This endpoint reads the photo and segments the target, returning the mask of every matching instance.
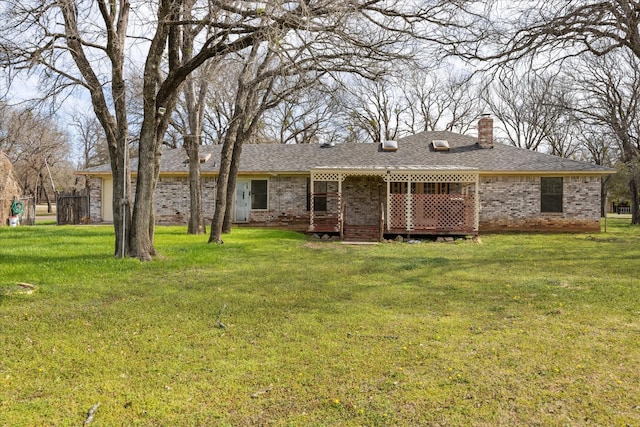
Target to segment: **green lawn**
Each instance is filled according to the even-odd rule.
[[[0,426],[81,426],[97,403],[90,426],[139,425],[185,426],[462,425],[490,426],[509,425],[640,425],[640,228],[628,226],[628,220],[609,220],[607,234],[515,234],[482,236],[482,243],[462,242],[352,246],[315,241],[297,233],[239,228],[220,245],[207,245],[205,236],[186,236],[184,227],[157,228],[156,242],[163,259],[147,263],[114,259],[112,227],[0,227]],[[34,284],[38,289],[30,295],[16,285],[19,281]]]

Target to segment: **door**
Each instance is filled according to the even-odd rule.
[[[237,181],[235,193],[235,205],[234,222],[249,222],[249,181]]]

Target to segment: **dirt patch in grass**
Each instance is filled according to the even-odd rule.
[[[38,291],[38,286],[28,283],[21,282],[16,284],[10,285],[0,285],[0,294],[7,295],[31,295]]]

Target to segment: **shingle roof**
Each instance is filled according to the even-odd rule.
[[[277,144],[251,144],[243,146],[239,173],[286,173],[307,172],[315,168],[373,168],[411,166],[424,169],[453,168],[476,169],[480,172],[505,173],[542,173],[546,172],[585,173],[601,174],[612,173],[611,169],[589,163],[562,158],[498,143],[491,149],[482,149],[477,146],[477,138],[444,131],[437,132],[423,132],[399,139],[397,152],[381,152],[377,144],[337,144],[331,147],[323,147],[318,144],[291,145]],[[184,149],[163,150],[161,164],[161,173],[188,174],[187,156]],[[202,174],[218,173],[221,145],[200,147],[201,156],[211,155],[209,160],[201,164]],[[434,151],[431,146],[432,140],[448,140],[450,151]],[[109,164],[88,169],[82,173],[105,173],[110,172]],[[134,170],[138,167],[134,159],[132,166]]]

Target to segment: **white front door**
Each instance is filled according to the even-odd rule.
[[[235,207],[234,222],[249,222],[249,181],[237,181],[235,193]]]

